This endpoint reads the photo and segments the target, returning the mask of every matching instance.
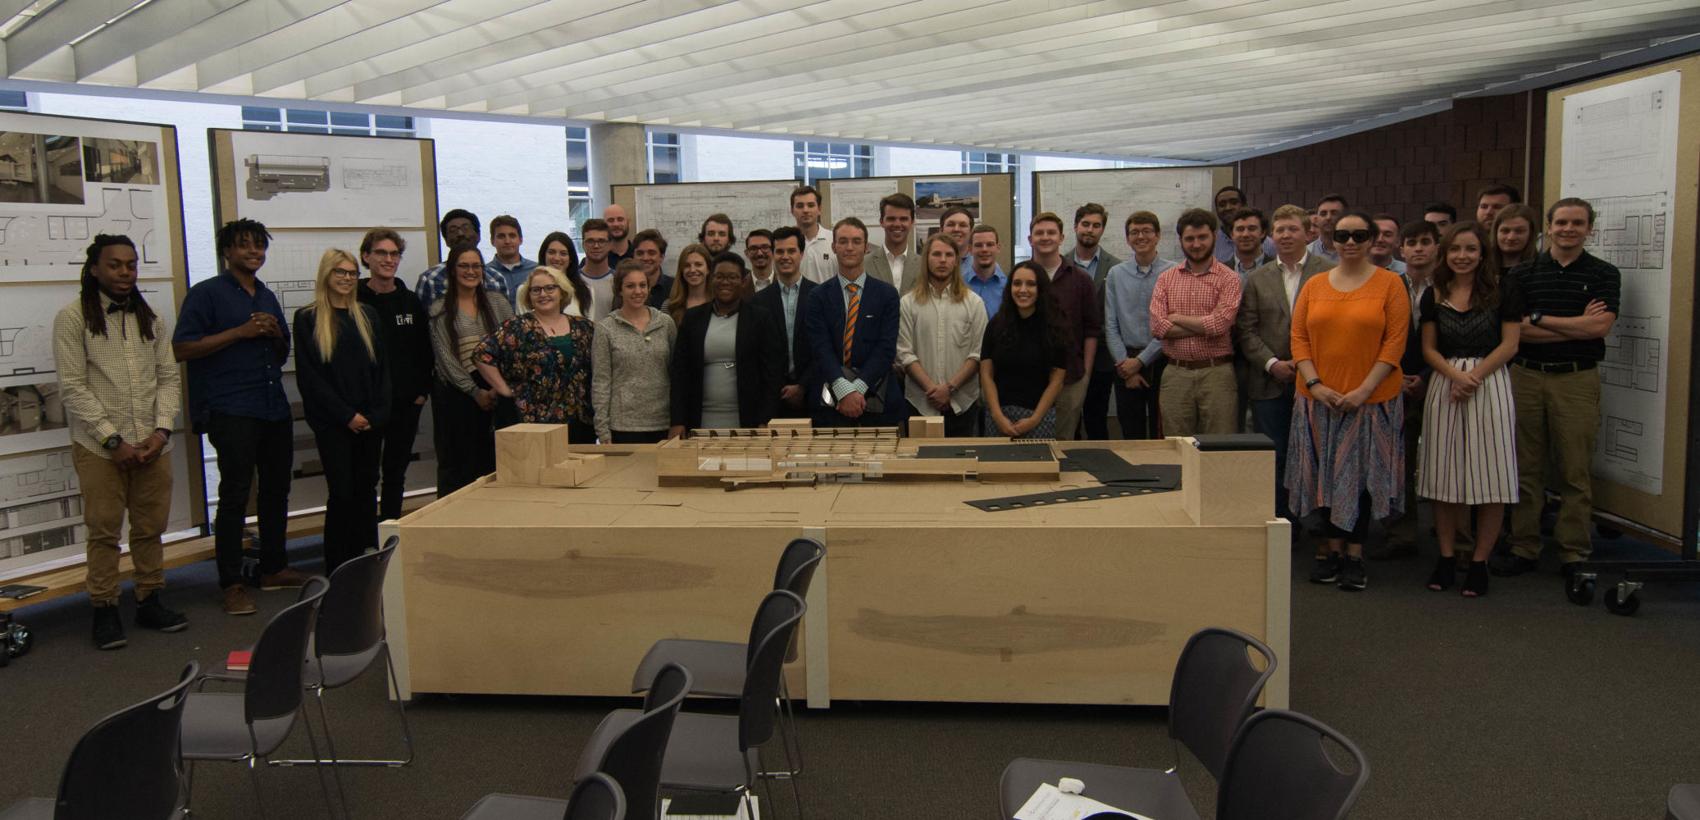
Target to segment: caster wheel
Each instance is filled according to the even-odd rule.
[[[1608,611],[1614,614],[1622,616],[1633,616],[1638,611],[1640,604],[1639,596],[1633,591],[1620,595],[1619,588],[1614,586],[1607,591],[1604,597],[1604,602]]]
[[[1590,577],[1574,577],[1568,581],[1566,588],[1566,595],[1569,601],[1578,606],[1588,606],[1594,600],[1596,581]]]

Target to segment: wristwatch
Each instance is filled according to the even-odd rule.
[[[1306,381],[1305,386],[1309,389],[1321,384],[1323,380],[1319,378],[1313,378]]]
[[[113,434],[103,441],[102,445],[105,450],[112,451],[117,449],[123,442],[121,435],[117,434]]]
[[[1539,326],[1544,317],[1543,311],[1536,310],[1529,313],[1529,321],[1532,326]]]

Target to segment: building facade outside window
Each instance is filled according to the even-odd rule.
[[[816,185],[820,180],[872,176],[874,163],[872,145],[856,143],[838,143],[793,141],[794,177],[799,184]]]
[[[676,183],[682,181],[682,154],[679,134],[675,132],[649,130],[646,132],[649,158],[649,181],[653,183]]]
[[[590,183],[589,142],[588,128],[569,126],[566,130],[567,174],[567,190],[569,209],[568,229],[573,238],[578,239],[578,226],[593,216],[593,200]]]
[[[974,151],[963,151],[962,156],[962,173],[968,174],[1020,172],[1020,154],[993,153]]]

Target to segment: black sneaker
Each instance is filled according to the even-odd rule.
[[[1363,591],[1367,586],[1367,574],[1364,559],[1356,557],[1346,557],[1339,573],[1339,588],[1344,591]]]
[[[1340,553],[1330,553],[1324,556],[1315,557],[1312,571],[1309,576],[1309,582],[1320,584],[1332,584],[1339,580],[1342,557]]]
[[[159,593],[156,592],[138,603],[136,618],[136,625],[168,633],[177,632],[186,628],[188,624],[187,618],[182,613],[168,609],[164,606]]]
[[[1489,568],[1492,575],[1502,577],[1513,577],[1538,570],[1538,562],[1513,553],[1508,553],[1501,555],[1493,555],[1489,563]]]
[[[112,650],[121,648],[127,645],[127,639],[123,629],[119,612],[116,606],[95,606],[93,610],[93,642],[100,650]]]

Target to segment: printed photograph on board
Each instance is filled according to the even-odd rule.
[[[87,181],[142,185],[157,185],[161,181],[156,143],[144,141],[101,138],[87,138],[83,144],[84,173]]]
[[[0,203],[25,204],[82,204],[84,199],[83,155],[79,137],[11,131],[0,131]]]

